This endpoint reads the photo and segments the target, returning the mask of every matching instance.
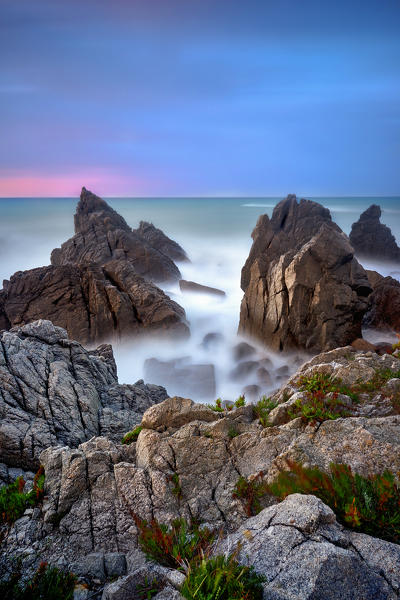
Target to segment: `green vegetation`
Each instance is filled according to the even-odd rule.
[[[242,566],[236,561],[234,556],[217,556],[212,558],[203,557],[201,561],[189,567],[188,573],[180,593],[188,600],[261,600],[263,596],[263,590],[262,583],[266,579],[255,572],[253,567]]]
[[[139,425],[132,430],[132,431],[127,433],[122,439],[122,444],[124,444],[128,445],[132,443],[137,441],[139,435],[143,428],[142,425]]]
[[[33,487],[31,491],[26,493],[23,491],[26,483],[22,476],[18,477],[12,484],[0,488],[0,525],[7,524],[11,524],[22,516],[27,508],[36,506],[42,500],[45,476],[43,467],[40,467],[34,478]]]
[[[21,573],[18,568],[7,581],[0,582],[0,598],[3,600],[72,600],[73,598],[76,579],[73,574],[64,572],[55,567],[48,567],[47,563],[41,563],[33,578],[25,584],[20,582],[21,577]]]
[[[317,393],[319,392],[325,396],[329,393],[346,395],[351,398],[353,402],[358,402],[358,394],[353,388],[343,384],[341,379],[332,377],[332,376],[326,373],[317,372],[309,377],[302,376],[299,380],[297,384],[300,390],[311,394]]]
[[[388,368],[384,369],[380,369],[376,371],[374,377],[370,380],[366,382],[359,382],[352,387],[359,392],[374,392],[379,390],[391,379],[396,378],[400,378],[400,371],[393,371]]]
[[[234,406],[237,408],[241,407],[246,405],[246,402],[245,397],[246,396],[242,395],[234,402]]]
[[[220,412],[220,413],[224,412],[224,410],[222,406],[222,402],[221,398],[218,398],[215,403],[215,405],[211,404],[207,404],[207,407],[216,412]]]
[[[135,597],[136,597],[140,600],[150,600],[159,593],[158,592],[163,588],[162,587],[156,578],[151,580],[146,576],[142,584],[137,584],[136,589],[136,593]]]
[[[266,494],[266,485],[263,479],[263,472],[259,472],[257,476],[249,480],[242,476],[240,476],[234,488],[232,495],[233,498],[241,500],[243,504],[247,516],[251,517],[259,513],[262,509],[261,500]]]
[[[182,490],[178,473],[173,473],[173,475],[169,477],[169,480],[173,483],[173,487],[171,490],[172,494],[178,498],[178,500],[180,500],[182,496]]]
[[[253,408],[255,416],[259,419],[260,424],[264,427],[269,427],[269,415],[272,410],[277,407],[277,403],[271,400],[271,398],[263,396]]]
[[[164,566],[176,569],[181,569],[184,563],[189,563],[198,561],[204,553],[207,551],[214,540],[215,533],[206,528],[201,528],[196,524],[188,525],[184,519],[175,519],[170,527],[160,523],[155,519],[149,522],[141,519],[135,515],[135,521],[139,534],[139,544],[142,550],[149,559],[155,561]]]
[[[325,473],[316,468],[306,468],[296,462],[289,462],[290,471],[281,472],[277,478],[270,486],[266,486],[265,492],[282,499],[293,493],[313,494],[318,497],[334,511],[339,521],[344,525],[365,533],[396,543],[400,543],[400,488],[391,472],[386,471],[381,475],[374,475],[367,478],[352,472],[349,466],[342,464],[330,464],[330,474]]]
[[[230,439],[232,439],[238,436],[239,434],[235,427],[234,426],[230,426],[228,431],[228,435]]]
[[[325,397],[321,391],[311,393],[305,398],[298,398],[288,412],[290,419],[294,419],[300,417],[305,421],[318,422],[322,422],[326,420],[334,420],[343,417],[350,416],[351,413],[348,410],[346,406],[341,400],[337,398],[337,394],[335,393],[330,397]]]

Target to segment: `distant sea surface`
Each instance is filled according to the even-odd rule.
[[[240,288],[240,273],[251,246],[251,233],[260,214],[271,215],[274,207],[282,198],[106,198],[107,202],[124,217],[131,227],[136,228],[141,220],[150,221],[183,246],[191,260],[190,264],[178,265],[184,278],[222,289],[228,294],[225,299],[181,293],[178,286],[166,286],[166,291],[185,308],[192,332],[190,342],[168,346],[157,344],[157,348],[145,343],[115,347],[119,371],[120,381],[130,383],[142,377],[144,360],[149,357],[168,359],[189,355],[192,362],[213,362],[216,368],[217,396],[238,397],[238,383],[233,384],[228,374],[232,368],[231,349],[237,340],[236,334],[239,318],[240,303],[243,293]],[[0,198],[0,280],[7,279],[15,272],[50,264],[50,252],[57,247],[74,234],[73,221],[77,198]],[[389,226],[400,246],[400,197],[310,197],[330,209],[333,220],[348,234],[361,213],[373,203],[382,207],[381,222]],[[225,344],[211,356],[200,346],[204,334],[218,331],[224,335]],[[400,265],[369,262],[363,266],[400,278]],[[272,357],[277,367],[285,362],[285,356]],[[179,390],[167,390],[171,393],[179,393]],[[242,381],[243,385],[252,381]]]

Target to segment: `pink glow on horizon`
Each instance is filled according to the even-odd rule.
[[[68,175],[50,175],[29,173],[21,174],[0,173],[0,197],[72,197],[79,196],[82,186],[101,196],[145,196],[156,192],[153,181],[147,181],[134,176],[121,175],[103,170],[89,170],[79,173],[75,172]],[[163,183],[158,180],[158,184]]]

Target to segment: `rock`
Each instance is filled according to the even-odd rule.
[[[185,319],[185,311],[153,284],[138,276],[129,262],[114,260],[101,266],[91,265],[71,265],[42,267],[14,274],[5,285],[3,292],[3,313],[10,326],[26,324],[41,318],[45,318],[68,331],[69,336],[84,344],[94,344],[108,340],[115,340],[148,332],[186,336],[190,334]]]
[[[317,203],[306,200],[297,201],[296,196],[289,196],[275,207],[271,221],[267,215],[260,216],[252,235],[253,243],[248,259],[242,270],[242,288],[245,293],[242,303],[239,332],[255,337],[276,350],[288,350],[292,348],[303,348],[311,352],[319,352],[348,344],[361,335],[361,323],[371,288],[364,270],[354,257],[354,252],[347,237],[331,219],[329,211]]]
[[[251,402],[255,402],[258,401],[261,395],[261,387],[257,385],[253,384],[245,386],[242,390],[242,394]]]
[[[116,377],[115,364],[109,347],[107,351],[108,358],[104,359],[104,346],[96,353],[90,353],[76,342],[68,339],[66,331],[48,321],[41,320],[22,327],[17,327],[0,335],[0,460],[10,466],[34,470],[38,469],[40,452],[50,446],[60,444],[75,447],[91,437],[104,433],[114,440],[119,442],[128,429],[139,421],[145,410],[155,403],[164,400],[167,395],[165,389],[157,386],[145,386],[143,382],[135,385],[119,385]]]
[[[185,262],[189,261],[186,253],[181,246],[167,236],[159,229],[152,224],[144,221],[141,221],[138,228],[134,231],[138,236],[142,240],[161,253],[169,258],[173,261],[180,261]]]
[[[148,429],[168,428],[169,427],[177,428],[194,421],[200,420],[206,422],[214,422],[218,417],[216,413],[206,406],[202,404],[196,404],[191,400],[183,398],[174,397],[170,398],[158,405],[151,407],[144,414],[142,420],[142,426]]]
[[[400,331],[400,282],[390,277],[383,277],[377,273],[372,271],[368,271],[368,277],[374,290],[369,299],[369,308],[364,317],[363,326],[385,331]]]
[[[377,205],[371,205],[360,217],[356,223],[353,223],[350,235],[350,241],[357,255],[364,257],[375,259],[388,260],[396,261],[400,260],[400,249],[397,244],[395,239],[391,232],[390,228],[380,222],[381,212],[381,208]]]
[[[257,369],[257,378],[260,384],[264,386],[271,387],[273,384],[271,376],[269,372],[266,368],[262,367],[261,367]]]
[[[355,350],[364,351],[370,351],[375,352],[376,350],[376,346],[366,340],[361,338],[358,338],[352,342],[351,345]]]
[[[138,231],[132,230],[121,216],[117,213],[101,198],[82,188],[81,196],[79,201],[74,219],[75,225],[75,235],[59,248],[52,251],[51,264],[57,266],[72,264],[95,264],[101,266],[115,259],[127,261],[132,267],[134,273],[152,281],[160,281],[177,280],[181,277],[179,270],[168,255],[174,246],[174,242],[158,230],[145,223],[139,227]]]
[[[162,361],[154,358],[145,360],[144,367],[145,379],[149,381],[162,382],[171,394],[178,394],[198,399],[204,400],[215,399],[216,393],[215,368],[213,364],[184,364],[183,360]]]
[[[214,332],[209,332],[211,333],[206,334],[203,339],[201,345],[201,346],[208,350],[214,348],[218,346],[224,341],[224,337],[222,334]]]
[[[378,342],[374,344],[375,350],[376,353],[380,355],[387,354],[392,354],[393,352],[393,345],[387,342]]]
[[[192,292],[196,293],[213,295],[225,297],[226,293],[223,291],[216,288],[211,287],[199,284],[194,282],[181,279],[179,282],[180,291],[185,292]]]
[[[248,376],[259,368],[259,361],[244,361],[239,363],[230,373],[230,377],[235,380],[238,380]]]
[[[238,547],[238,562],[254,566],[257,573],[265,576],[264,598],[290,600],[295,598],[319,600],[341,600],[345,599],[382,600],[396,599],[400,580],[398,568],[400,557],[400,547],[379,540],[379,568],[372,549],[377,540],[365,535],[358,543],[364,552],[359,552],[353,542],[353,538],[361,535],[347,532],[336,522],[334,513],[316,497],[294,494],[287,497],[282,503],[265,509],[256,516],[247,520],[238,531],[218,545],[216,553],[231,552],[233,548]]]
[[[246,342],[241,342],[239,343],[233,347],[233,354],[234,358],[236,361],[240,361],[245,358],[247,358],[255,354],[256,353],[256,349],[252,346]]]

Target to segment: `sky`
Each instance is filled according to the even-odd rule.
[[[281,196],[291,192],[301,195],[400,195],[400,0],[334,0],[97,0],[0,0],[0,196],[77,196],[83,185],[102,196]]]

